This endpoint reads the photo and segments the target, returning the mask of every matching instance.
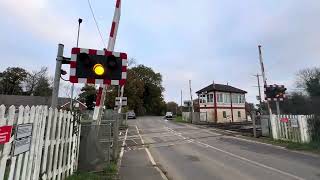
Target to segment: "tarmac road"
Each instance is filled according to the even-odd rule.
[[[320,180],[320,156],[309,154],[291,151],[275,146],[258,143],[227,135],[225,135],[219,130],[203,128],[188,124],[176,123],[165,120],[161,117],[143,117],[135,120],[129,120],[129,129],[124,154],[120,171],[120,175],[121,179],[141,180],[146,179],[155,180],[159,179],[186,180],[249,180],[253,179],[270,180],[283,180],[306,179]]]

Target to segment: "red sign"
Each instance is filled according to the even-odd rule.
[[[12,126],[3,126],[1,127],[0,128],[0,144],[4,144],[8,142],[9,142],[11,135],[12,130]]]
[[[281,118],[280,121],[286,123],[288,123],[289,119],[287,118]]]

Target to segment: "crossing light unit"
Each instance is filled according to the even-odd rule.
[[[73,48],[71,52],[70,71],[70,82],[75,83],[101,84],[114,85],[124,85],[126,81],[127,75],[127,54],[125,53],[113,52],[105,50],[84,49],[80,48]]]
[[[285,85],[268,85],[264,87],[265,99],[265,100],[272,101],[282,101],[286,98],[286,94],[285,93],[287,89],[283,86]]]

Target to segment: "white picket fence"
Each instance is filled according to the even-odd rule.
[[[3,145],[3,149],[0,145],[0,180],[4,179],[5,174],[7,174],[9,180],[29,180],[48,179],[59,180],[69,176],[77,169],[77,165],[79,150],[80,134],[81,126],[74,122],[71,113],[66,111],[48,108],[47,106],[37,106],[27,107],[20,106],[17,111],[15,105],[7,109],[4,105],[0,105],[0,127],[13,125],[14,127],[13,131],[16,131],[15,126],[23,124],[32,124],[32,132],[30,149],[27,152],[14,156],[13,151],[16,135],[14,132],[9,142]]]
[[[270,119],[273,139],[277,140],[281,140],[297,142],[306,143],[310,142],[310,135],[308,129],[308,119],[312,117],[311,115],[271,115]]]

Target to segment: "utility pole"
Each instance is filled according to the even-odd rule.
[[[182,91],[181,89],[181,102],[180,106],[181,114],[182,115],[183,106],[182,102],[183,104]]]
[[[63,44],[59,44],[58,47],[58,51],[56,60],[56,64],[54,80],[54,84],[52,92],[51,108],[54,109],[57,107],[58,98],[59,92],[59,88],[61,72],[62,61],[64,60],[63,56],[64,46]]]
[[[73,99],[74,87],[74,83],[72,83],[71,90],[70,105],[70,111],[73,111]],[[76,46],[78,49],[79,42],[80,28],[82,21],[82,20],[80,17],[78,20],[78,28],[77,39]]]
[[[192,91],[191,84],[191,80],[189,80],[190,93],[191,105],[191,113],[190,111],[191,115],[191,123],[192,125],[193,117],[194,108],[193,105]]]

